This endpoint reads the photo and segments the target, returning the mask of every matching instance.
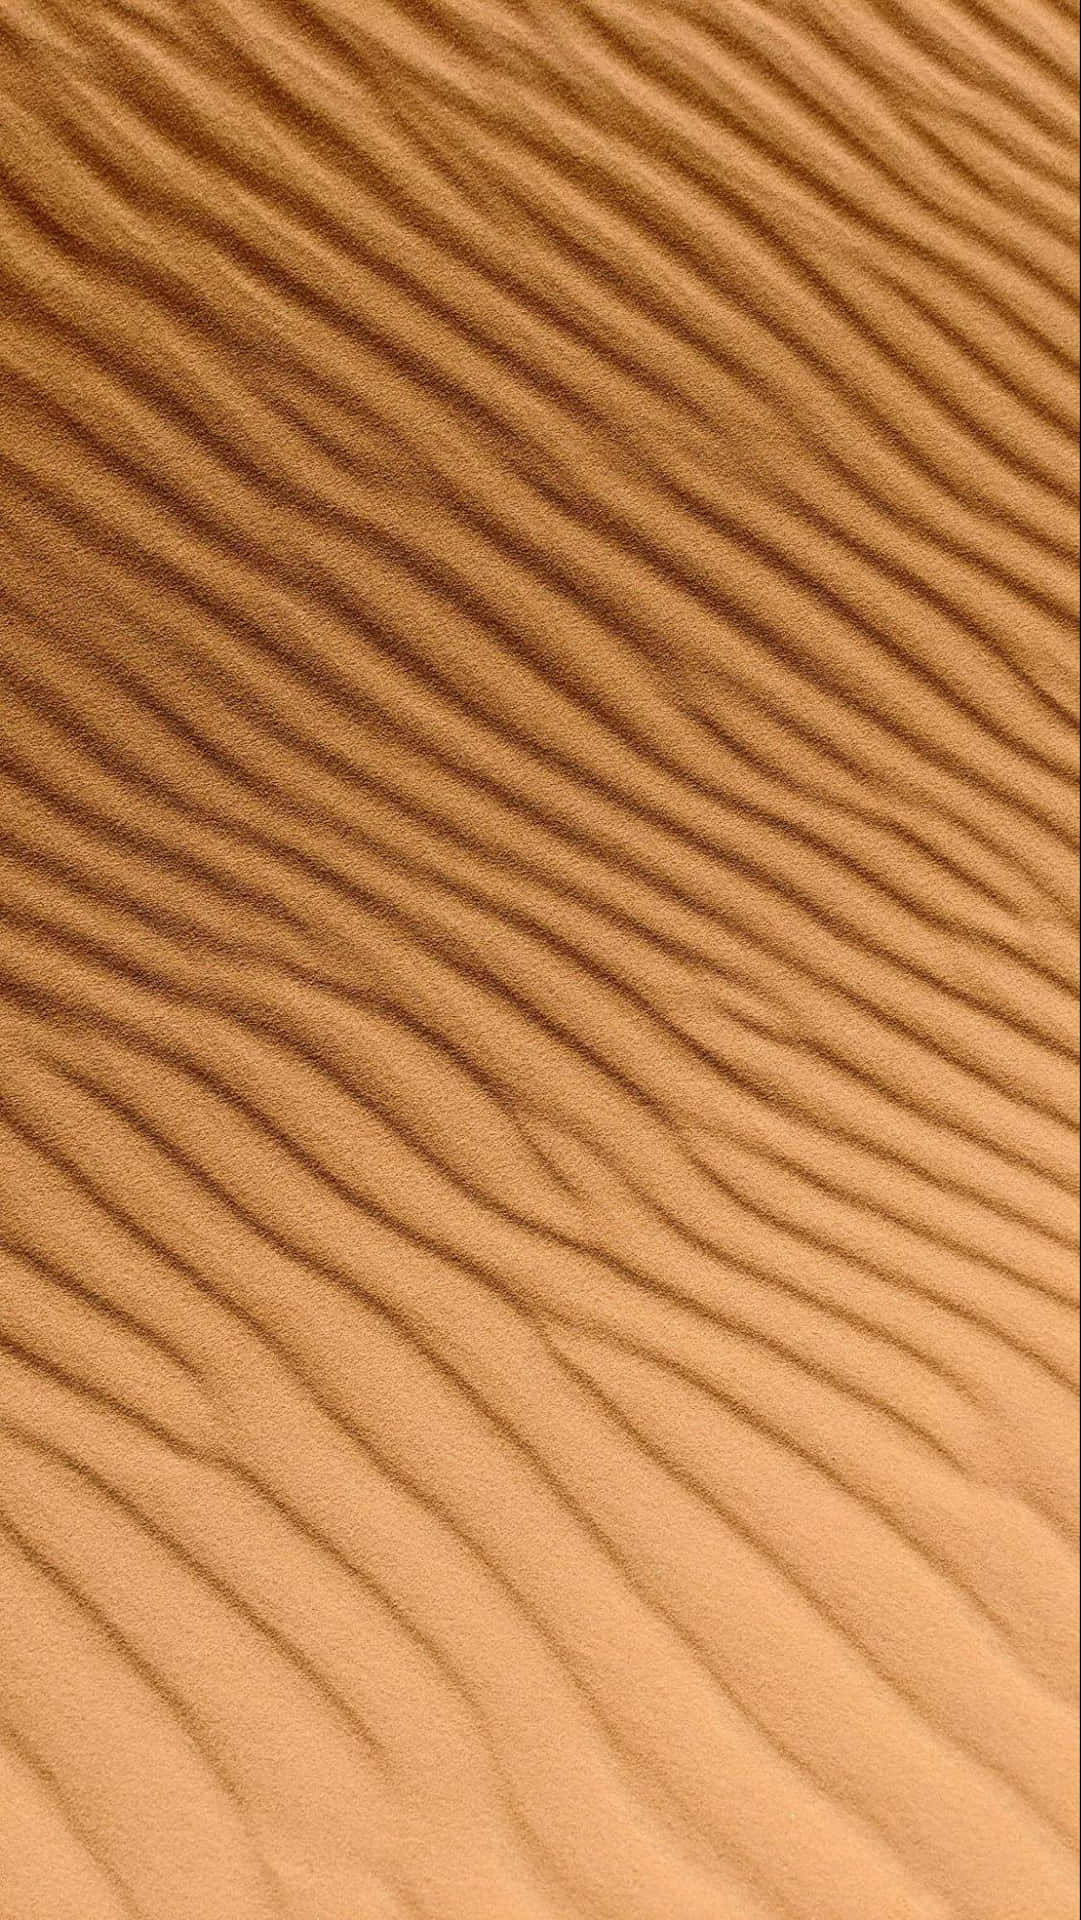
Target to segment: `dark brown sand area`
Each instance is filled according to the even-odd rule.
[[[1077,1913],[1076,17],[1047,0],[0,0],[0,1920],[1066,1920]]]

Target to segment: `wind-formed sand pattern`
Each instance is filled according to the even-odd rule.
[[[1076,19],[1049,0],[0,0],[0,1920],[1066,1920],[1076,1912]]]

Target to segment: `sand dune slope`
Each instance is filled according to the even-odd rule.
[[[1075,19],[1053,0],[0,0],[0,1920],[1063,1920],[1077,1911],[1076,526]]]

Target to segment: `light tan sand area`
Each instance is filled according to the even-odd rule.
[[[0,1920],[1066,1920],[1077,1913],[1076,16],[1058,0],[0,0]]]

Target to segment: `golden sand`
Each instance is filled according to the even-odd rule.
[[[1075,18],[1053,0],[0,0],[0,1920],[1066,1920],[1077,1912],[1076,515]]]

